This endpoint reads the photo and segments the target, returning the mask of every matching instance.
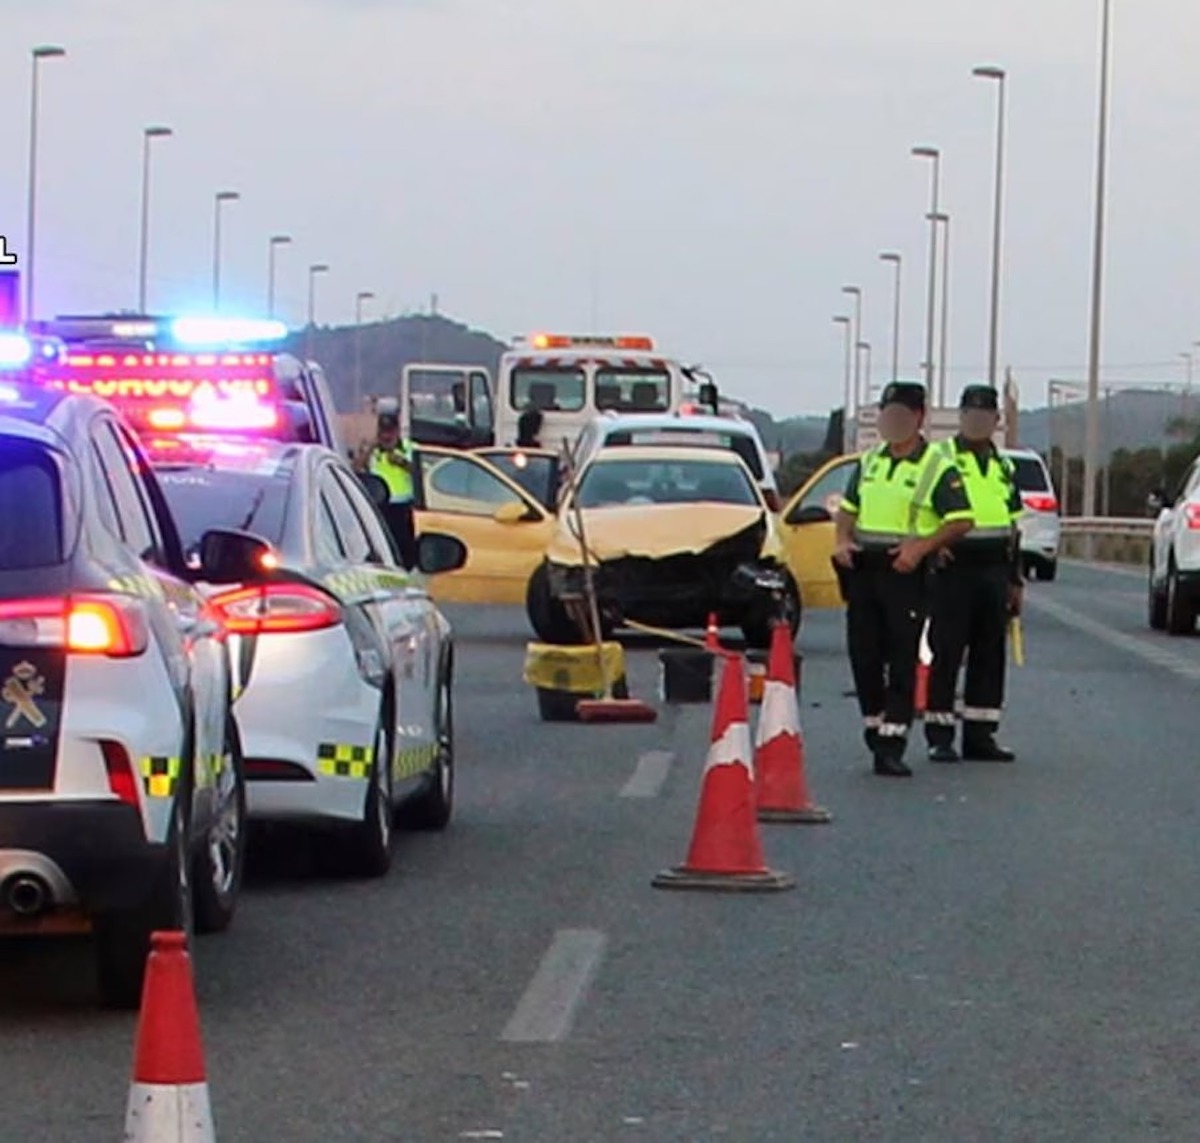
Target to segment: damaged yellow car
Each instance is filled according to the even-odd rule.
[[[575,622],[584,601],[584,557],[576,520],[582,517],[605,635],[632,621],[668,629],[703,628],[714,611],[723,625],[740,626],[750,648],[768,647],[774,618],[784,615],[795,634],[801,619],[800,591],[785,562],[784,546],[775,520],[744,461],[734,453],[695,447],[621,447],[596,451],[565,491],[546,557],[530,579],[526,608],[533,629],[544,643],[581,643],[588,625]]]

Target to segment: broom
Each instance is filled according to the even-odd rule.
[[[584,528],[577,488],[572,504],[583,561],[584,587],[592,637],[595,644],[604,695],[599,699],[581,699],[576,703],[577,716],[581,722],[632,723],[648,723],[657,721],[657,710],[641,700],[613,698],[613,683],[608,674],[598,600],[594,581],[589,548]]]

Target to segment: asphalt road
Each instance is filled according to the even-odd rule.
[[[218,1138],[228,1141],[505,1140],[1089,1140],[1193,1139],[1200,1106],[1200,992],[1195,987],[1200,918],[1195,692],[1200,642],[1149,633],[1141,575],[1067,567],[1055,585],[1030,585],[1026,667],[1011,671],[1012,711],[1003,737],[1021,752],[1016,766],[928,767],[920,757],[911,783],[874,779],[860,742],[837,614],[811,615],[800,640],[805,657],[804,716],[811,785],[836,818],[828,827],[763,826],[769,860],[799,879],[794,892],[753,897],[665,893],[649,887],[653,874],[685,856],[711,717],[707,708],[673,708],[648,728],[543,725],[519,677],[526,633],[519,613],[453,609],[460,640],[458,815],[445,836],[402,836],[393,877],[370,885],[321,879],[287,851],[264,855],[231,932],[199,943],[198,987]],[[119,1139],[135,1022],[90,1007],[90,959],[67,942],[0,950],[0,1141]],[[634,694],[656,696],[656,654],[632,652]]]

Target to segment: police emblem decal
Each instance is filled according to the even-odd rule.
[[[30,662],[22,662],[15,667],[0,691],[0,697],[13,708],[6,719],[5,728],[12,730],[23,719],[39,730],[49,721],[35,700],[45,692],[45,679]]]

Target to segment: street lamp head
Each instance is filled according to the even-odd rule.
[[[832,318],[834,323],[849,325],[852,320],[848,315],[837,315]]]
[[[912,148],[911,153],[913,157],[929,158],[934,159],[940,158],[941,153],[939,149],[931,146],[916,146]]]
[[[900,264],[902,260],[902,256],[900,253],[892,252],[885,252],[878,255],[881,261],[897,264]]]
[[[356,299],[360,301],[371,300],[375,297],[374,293],[370,291],[361,291],[356,295]]]
[[[290,244],[292,241],[292,236],[280,234],[271,236],[269,241],[272,246],[276,246]]]
[[[842,286],[842,292],[853,296],[861,295],[861,288],[856,286]]]
[[[232,191],[220,191],[216,193],[215,197],[218,202],[230,202],[240,200],[240,192]]]
[[[330,267],[326,264],[312,264],[309,268],[309,273],[314,274],[325,273],[329,271]]]
[[[926,220],[943,224],[949,223],[950,217],[949,213],[938,211],[940,212],[930,212],[926,214]]]
[[[60,46],[48,45],[35,46],[32,50],[32,57],[36,60],[56,58],[63,58],[66,54],[66,50]]]
[[[980,66],[973,69],[973,76],[980,78],[1003,81],[1006,77],[1006,71],[1000,67],[989,65],[987,66]]]
[[[173,129],[167,126],[159,125],[155,125],[144,128],[144,136],[149,139],[170,137],[174,134]]]
[[[871,350],[871,343],[867,341],[861,341],[861,340],[857,342],[857,348],[860,350]]]

